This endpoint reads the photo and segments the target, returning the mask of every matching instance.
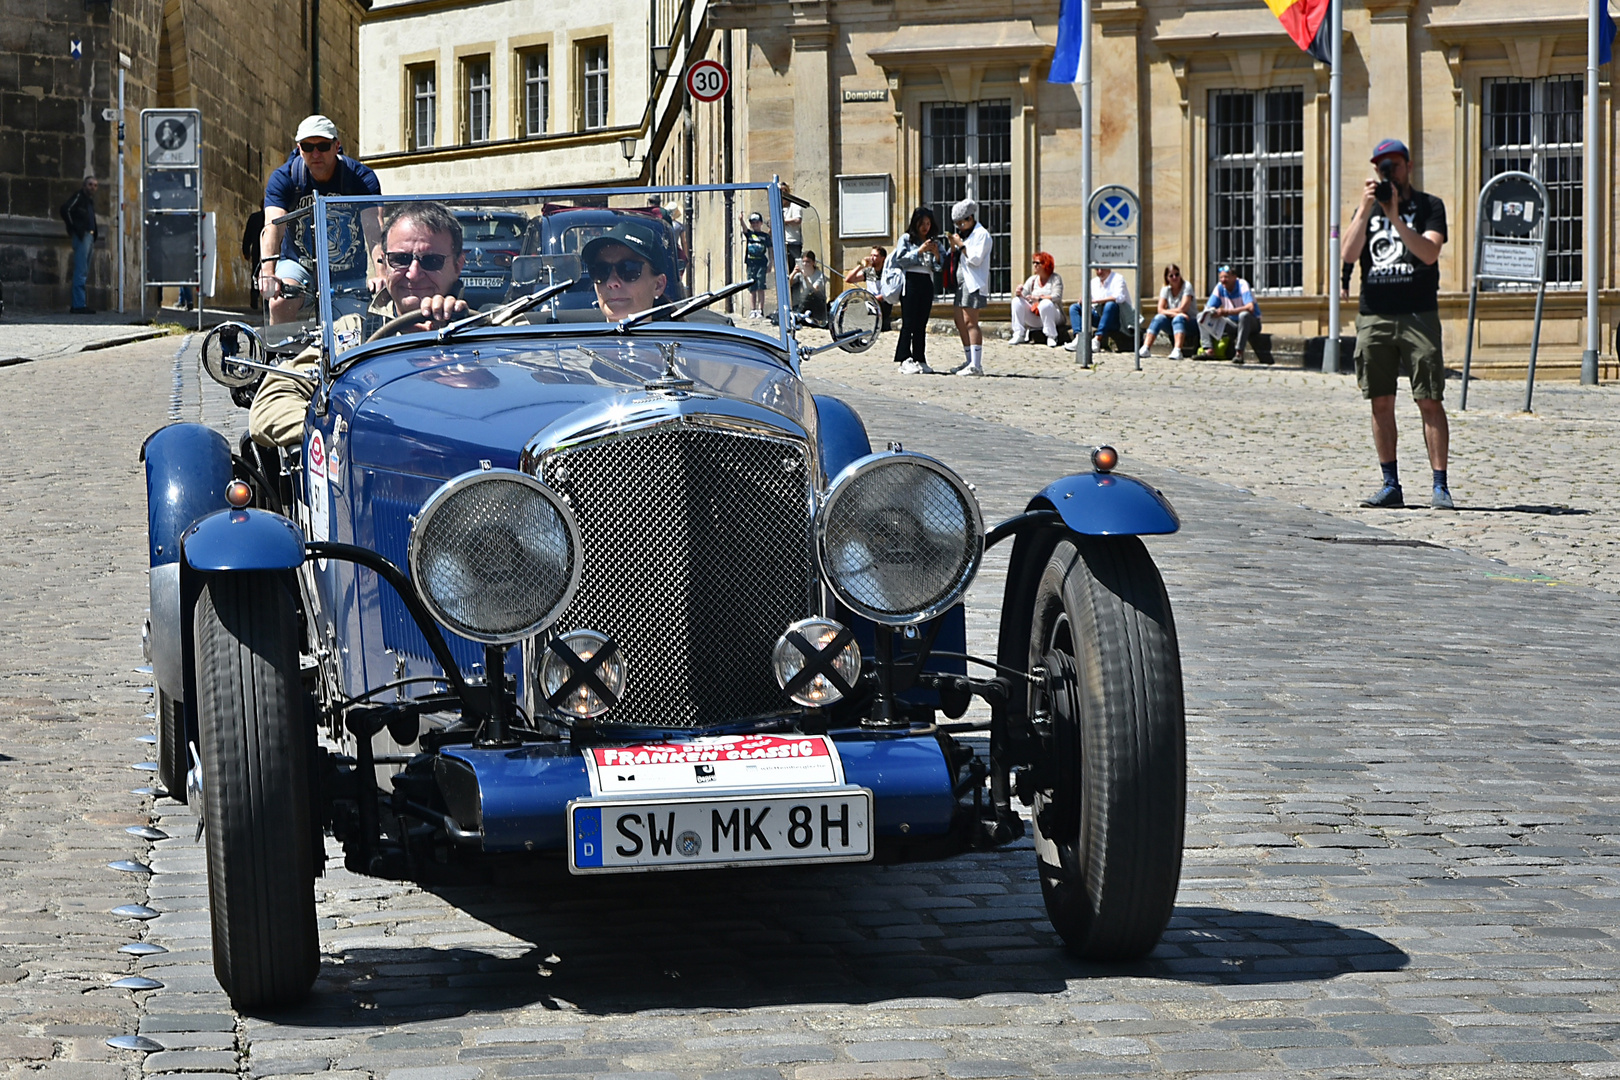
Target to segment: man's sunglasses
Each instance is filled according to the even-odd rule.
[[[299,150],[305,153],[325,153],[331,150],[334,142],[327,140],[312,140],[299,143]]]
[[[444,267],[448,256],[443,254],[433,253],[386,252],[384,257],[389,267],[398,270],[408,270],[413,262],[419,262],[424,271],[431,273],[440,271]]]
[[[594,261],[588,265],[588,269],[593,282],[605,283],[615,272],[623,283],[631,283],[639,279],[647,265],[644,261],[634,258],[627,258],[616,262]]]

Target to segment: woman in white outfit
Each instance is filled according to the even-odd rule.
[[[1051,254],[1038,251],[1033,257],[1034,274],[1016,290],[1016,296],[1011,306],[1013,325],[1012,344],[1027,344],[1030,339],[1030,331],[1038,327],[1042,330],[1048,348],[1059,345],[1057,329],[1063,295],[1063,284],[1061,276],[1054,272],[1055,263]]]

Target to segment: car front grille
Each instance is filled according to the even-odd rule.
[[[556,633],[588,628],[610,635],[620,646],[627,664],[626,693],[606,719],[617,724],[666,728],[696,728],[781,711],[788,706],[771,673],[771,648],[789,624],[809,614],[814,581],[810,548],[810,479],[807,447],[802,441],[719,429],[687,421],[673,422],[547,453],[540,461],[539,477],[570,502],[581,530],[583,573],[575,599],[556,624]]]

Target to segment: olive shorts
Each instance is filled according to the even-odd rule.
[[[1398,376],[1403,359],[1409,364],[1411,393],[1414,400],[1443,400],[1445,374],[1442,350],[1441,327],[1438,310],[1400,315],[1357,315],[1356,367],[1358,383],[1365,399],[1396,394]]]

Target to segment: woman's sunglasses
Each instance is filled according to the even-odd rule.
[[[312,140],[299,143],[299,150],[305,153],[326,153],[332,148],[333,142],[326,140]]]
[[[637,258],[627,258],[616,262],[596,261],[589,264],[588,269],[593,282],[605,283],[615,272],[623,283],[635,282],[642,274],[646,263]]]
[[[389,267],[398,270],[408,270],[413,262],[419,262],[424,271],[431,273],[440,271],[444,266],[448,257],[444,254],[432,253],[386,252],[384,257]]]

